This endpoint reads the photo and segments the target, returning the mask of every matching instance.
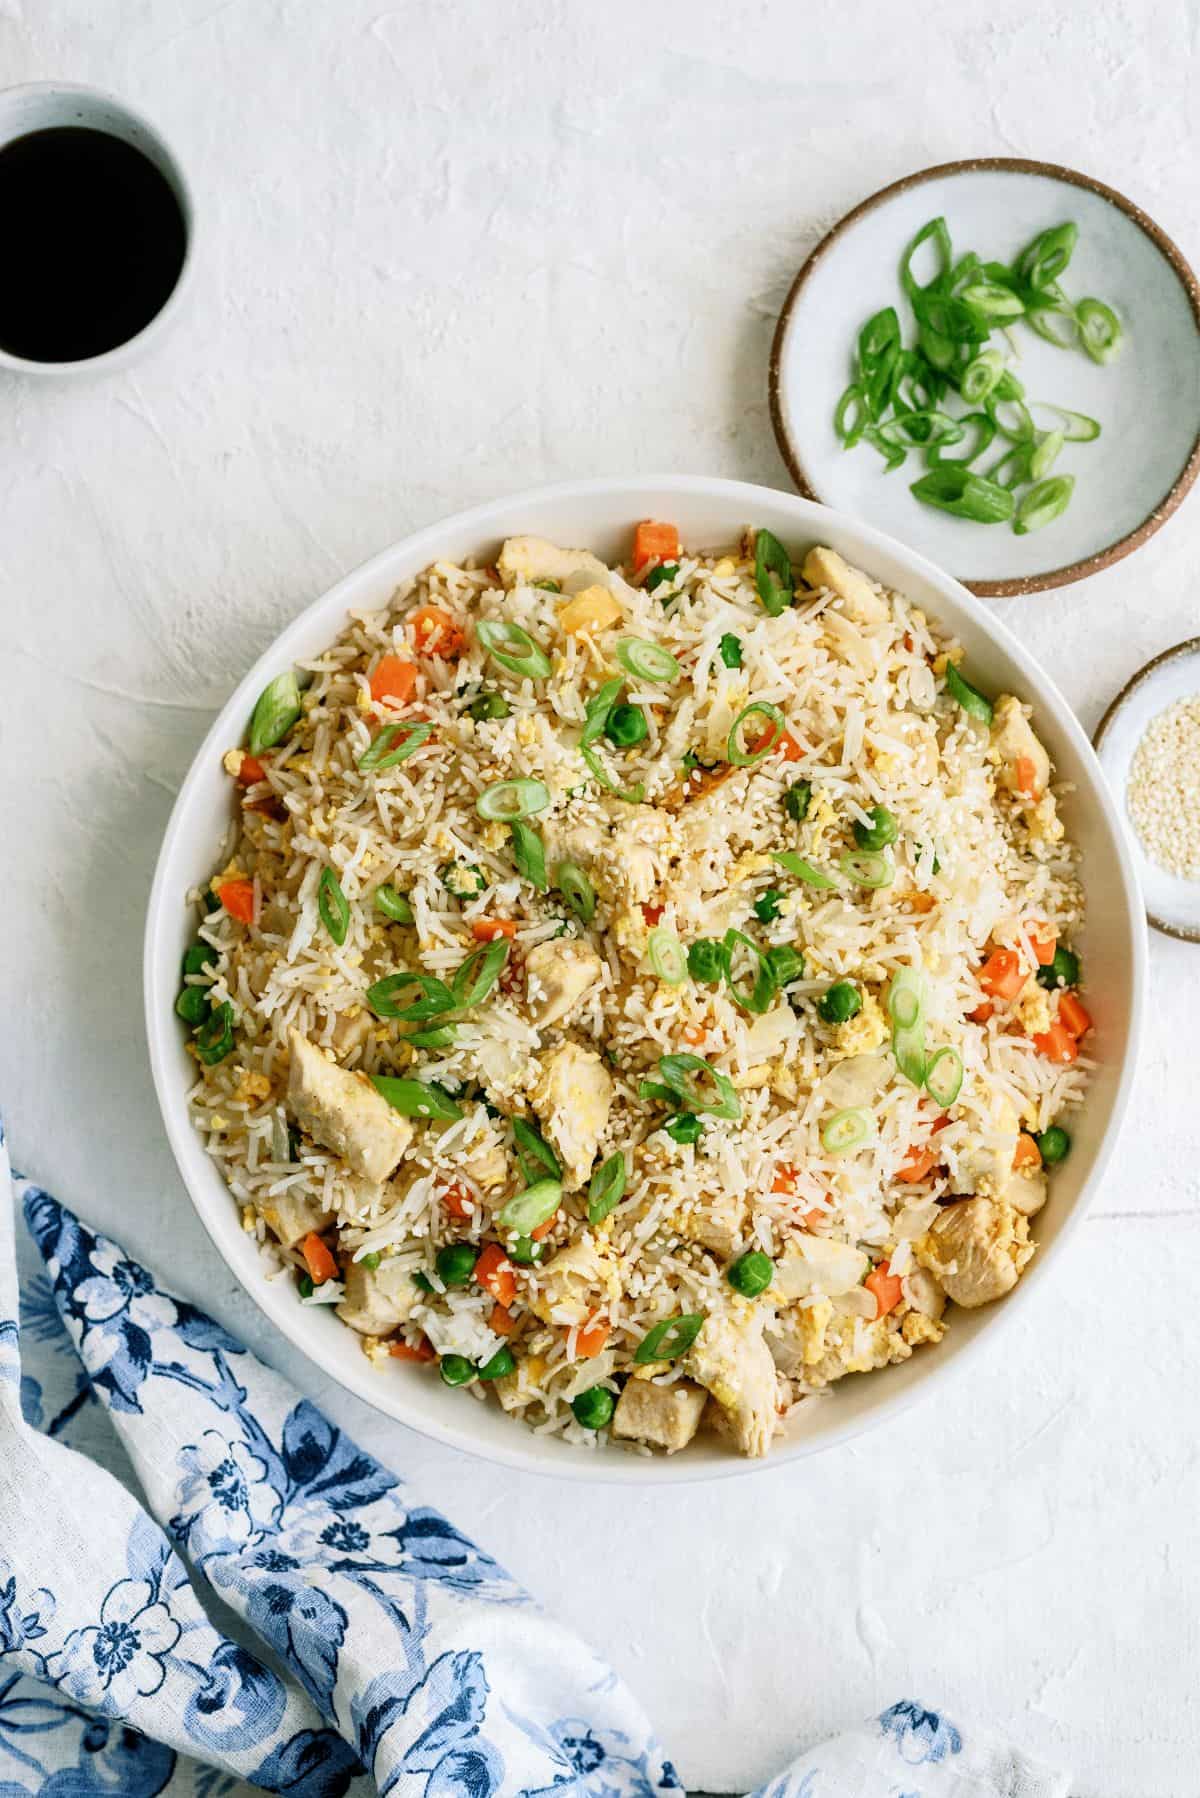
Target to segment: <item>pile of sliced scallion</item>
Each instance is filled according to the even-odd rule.
[[[1123,327],[1111,307],[1093,296],[1072,301],[1059,283],[1076,245],[1077,228],[1071,221],[1040,232],[1010,264],[983,260],[973,251],[955,258],[945,218],[929,220],[904,249],[899,278],[915,319],[915,344],[905,349],[896,307],[880,309],[859,331],[854,377],[838,401],[833,424],[845,449],[866,442],[884,457],[889,472],[904,463],[911,449],[924,454],[929,470],[910,486],[918,501],[980,524],[1010,522],[1017,535],[1040,529],[1062,515],[1071,501],[1076,477],[1050,472],[1065,443],[1094,441],[1102,430],[1096,419],[1055,405],[1030,400],[1002,350],[988,345],[993,331],[1001,331],[1012,348],[1011,327],[1021,321],[1060,349],[1079,348],[1101,365],[1117,355]],[[923,284],[914,273],[914,260],[926,245],[936,258],[936,272]],[[982,472],[977,465],[999,436],[1003,452]]]

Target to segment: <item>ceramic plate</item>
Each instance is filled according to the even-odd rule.
[[[778,324],[771,360],[771,405],[779,446],[801,492],[893,533],[985,595],[1019,593],[1060,585],[1102,568],[1135,548],[1161,526],[1188,490],[1200,466],[1200,291],[1192,270],[1167,235],[1125,197],[1079,173],[1034,162],[991,159],[939,166],[898,182],[859,205],[818,245],[796,278]],[[859,327],[880,307],[896,304],[907,345],[914,341],[912,316],[901,294],[897,270],[902,251],[924,224],[940,214],[946,218],[956,257],[973,248],[983,259],[1010,262],[1039,231],[1071,219],[1079,228],[1078,243],[1061,285],[1074,299],[1095,295],[1113,306],[1126,329],[1121,349],[1110,365],[1098,366],[1082,350],[1059,350],[1019,322],[1012,331],[1013,365],[1028,395],[1099,419],[1100,439],[1066,444],[1053,470],[1078,478],[1071,506],[1039,532],[1017,537],[1008,524],[981,526],[930,508],[913,499],[908,487],[926,468],[918,451],[891,474],[870,445],[843,450],[831,422],[839,397],[853,376],[852,354]],[[1004,448],[1000,438],[977,464],[984,473]]]
[[[1187,940],[1200,941],[1200,882],[1185,880],[1164,869],[1146,853],[1128,817],[1127,790],[1133,756],[1144,733],[1154,717],[1178,700],[1200,694],[1200,638],[1190,639],[1161,654],[1136,673],[1110,705],[1093,739],[1102,767],[1126,821],[1149,922],[1159,930]]]

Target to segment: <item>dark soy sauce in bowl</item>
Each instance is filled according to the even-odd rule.
[[[0,284],[0,349],[15,357],[43,363],[76,362],[102,355],[131,340],[159,314],[178,282],[187,250],[187,228],[176,192],[161,171],[140,149],[103,131],[78,125],[36,130],[0,145],[0,240],[4,247],[4,274]]]

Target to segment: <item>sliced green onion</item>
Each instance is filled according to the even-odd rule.
[[[878,426],[877,433],[884,442],[907,448],[959,443],[966,435],[963,422],[937,409],[907,411]]]
[[[944,217],[939,216],[927,222],[904,249],[900,264],[901,284],[910,299],[917,293],[923,290],[912,271],[913,258],[923,242],[931,242],[938,256],[939,266],[937,273],[926,286],[932,286],[948,278],[952,272],[953,258],[950,235]]]
[[[835,1113],[825,1121],[820,1130],[820,1141],[828,1154],[839,1155],[853,1151],[873,1141],[876,1133],[875,1121],[870,1113],[862,1109],[848,1108]]]
[[[1028,470],[1030,478],[1035,481],[1041,481],[1049,472],[1062,449],[1065,441],[1064,433],[1059,429],[1040,434],[1028,461]]]
[[[647,958],[655,974],[669,985],[679,985],[687,976],[687,956],[676,934],[664,926],[658,926],[650,931],[647,943]]]
[[[199,1026],[195,1034],[195,1042],[199,1059],[207,1066],[217,1065],[234,1049],[234,1026],[235,1016],[232,1004],[226,1001],[213,1009],[209,1018]]]
[[[718,984],[723,980],[728,963],[728,952],[721,942],[711,939],[698,939],[688,949],[688,970],[692,978],[702,984]]]
[[[457,1039],[457,1027],[452,1022],[437,1027],[410,1032],[402,1039],[412,1047],[434,1050],[446,1048],[454,1044]]]
[[[594,749],[589,747],[582,750],[582,757],[589,770],[598,781],[617,798],[628,804],[640,804],[644,797],[645,790],[644,783],[640,782],[629,788],[622,788],[600,761]]]
[[[536,1128],[523,1118],[515,1117],[511,1120],[518,1161],[522,1174],[528,1182],[534,1183],[540,1174],[555,1180],[561,1180],[562,1169],[554,1150]]]
[[[478,815],[486,820],[512,821],[540,812],[551,803],[550,791],[542,781],[530,778],[519,778],[491,783],[476,799],[475,808]]]
[[[1122,326],[1113,309],[1100,300],[1088,297],[1079,301],[1075,309],[1083,348],[1094,361],[1103,364],[1111,360],[1119,350],[1123,335]]]
[[[1071,349],[1079,342],[1080,334],[1078,319],[1072,306],[1058,292],[1051,290],[1045,292],[1030,290],[1027,300],[1026,321],[1036,334],[1060,349]]]
[[[515,1370],[516,1363],[511,1350],[507,1345],[503,1345],[485,1362],[477,1367],[478,1377],[483,1381],[491,1381],[510,1376]]]
[[[175,1013],[193,1028],[198,1028],[206,1022],[212,1009],[208,986],[192,985],[185,985],[180,992],[175,1003]]]
[[[220,950],[201,939],[188,947],[184,955],[182,965],[182,973],[184,977],[204,975],[211,981],[213,977],[209,968],[216,968],[220,958]]]
[[[911,485],[910,491],[922,502],[960,517],[982,523],[1006,522],[1013,515],[1014,501],[1011,493],[983,477],[973,474],[961,463],[941,462]]]
[[[1011,491],[1029,478],[1029,466],[1033,451],[1029,441],[1012,444],[1002,457],[986,473],[986,478]]]
[[[993,717],[993,706],[959,671],[953,662],[947,661],[945,673],[946,689],[958,705],[972,717],[990,727]]]
[[[653,593],[661,585],[674,582],[678,578],[680,570],[678,563],[658,563],[646,577],[644,584],[645,590]]]
[[[681,1314],[658,1323],[646,1334],[634,1352],[633,1359],[636,1364],[644,1365],[660,1361],[673,1361],[690,1349],[698,1336],[705,1320],[703,1314]]]
[[[694,1145],[703,1134],[703,1125],[701,1119],[689,1113],[679,1113],[668,1120],[662,1127],[671,1139],[681,1145]]]
[[[894,882],[896,869],[893,860],[884,852],[858,851],[845,851],[839,858],[839,870],[848,879],[861,886],[872,889],[881,889],[889,886]]]
[[[860,330],[857,346],[859,377],[858,387],[869,415],[877,418],[890,402],[893,386],[899,371],[901,348],[901,334],[898,316],[894,307],[889,306],[873,315]]]
[[[894,816],[886,807],[876,805],[870,812],[871,824],[866,826],[860,821],[854,821],[853,830],[856,842],[860,848],[868,850],[880,850],[895,842],[898,835],[898,825]]]
[[[1057,419],[1064,436],[1069,441],[1093,441],[1101,435],[1101,426],[1094,418],[1047,402],[1038,401],[1033,403],[1041,410],[1053,414]]]
[[[985,411],[1001,435],[1015,443],[1028,443],[1035,435],[1035,426],[1028,407],[1022,398],[999,398],[993,393],[984,403]]]
[[[623,680],[617,677],[602,684],[586,705],[584,726],[580,740],[580,748],[584,751],[603,735],[609,713],[621,692]]]
[[[518,873],[539,891],[545,892],[548,888],[544,843],[537,830],[528,824],[516,819],[510,826],[514,860]]]
[[[495,690],[482,690],[467,708],[472,718],[478,721],[505,718],[511,714],[511,708],[501,693]]]
[[[733,766],[744,767],[753,766],[763,759],[776,745],[785,728],[785,717],[778,707],[767,702],[754,701],[741,711],[730,730],[727,742],[727,759]],[[752,752],[741,748],[741,731],[747,720],[758,715],[769,721],[775,728],[768,731]]]
[[[694,1113],[707,1113],[717,1117],[738,1121],[741,1115],[740,1102],[731,1081],[702,1058],[687,1052],[661,1057],[657,1069],[664,1085],[683,1108]]]
[[[988,349],[981,352],[969,362],[960,380],[959,387],[962,398],[969,405],[978,406],[993,392],[1005,372],[1004,360],[1001,352],[995,349]]]
[[[788,817],[798,823],[803,821],[807,816],[811,802],[812,790],[811,782],[807,780],[799,780],[784,796],[784,809]]]
[[[909,968],[901,968],[893,975],[888,996],[888,1013],[896,1028],[907,1030],[915,1029],[923,1023],[927,1001],[927,984],[921,971]]]
[[[547,1178],[535,1182],[525,1190],[511,1198],[496,1214],[497,1222],[505,1231],[521,1236],[527,1236],[552,1218],[559,1208],[562,1198],[562,1184],[557,1180]]]
[[[819,889],[836,889],[838,882],[806,859],[794,851],[774,852],[772,859],[787,871],[807,884]]]
[[[604,734],[615,747],[622,748],[632,747],[646,738],[649,729],[644,711],[638,706],[626,703],[618,703],[611,708],[606,721]]]
[[[387,725],[375,736],[357,763],[358,769],[383,771],[406,760],[427,741],[432,732],[432,725],[424,721],[406,721],[400,720]]]
[[[864,431],[862,440],[874,448],[884,458],[887,465],[884,473],[889,473],[903,464],[906,459],[906,448],[884,438],[879,427],[873,425]]]
[[[657,683],[673,681],[680,677],[680,666],[675,656],[660,646],[648,640],[636,638],[624,638],[618,644],[615,652],[617,661],[630,673],[640,678]]]
[[[773,1261],[762,1251],[752,1250],[745,1253],[730,1265],[726,1273],[727,1282],[738,1292],[747,1297],[756,1297],[770,1286],[775,1270]]]
[[[414,921],[414,912],[409,898],[401,893],[391,884],[385,884],[377,889],[373,897],[375,908],[393,922],[411,925]]]
[[[996,423],[984,410],[967,414],[959,421],[963,427],[963,436],[969,438],[968,447],[957,455],[947,455],[940,441],[930,444],[927,450],[927,462],[932,466],[944,461],[966,466],[973,462],[988,449],[996,433]]]
[[[731,633],[724,633],[721,638],[719,644],[719,651],[724,667],[731,669],[738,669],[742,667],[743,657],[742,645],[737,636]]]
[[[1074,475],[1062,475],[1041,481],[1024,494],[1018,507],[1013,526],[1015,534],[1027,534],[1044,527],[1060,516],[1068,508],[1075,485]]]
[[[929,1060],[925,1078],[926,1087],[930,1095],[942,1109],[946,1109],[957,1099],[962,1086],[964,1070],[961,1056],[955,1048],[945,1046],[938,1049]]]
[[[758,595],[769,615],[778,616],[792,604],[794,596],[794,582],[788,552],[776,537],[764,528],[758,527],[755,541],[755,578]]]
[[[483,893],[488,885],[487,879],[479,865],[458,862],[446,865],[439,873],[445,887],[456,898],[467,900]]]
[[[986,320],[1001,324],[1022,316],[1026,309],[1023,299],[1013,288],[987,280],[972,283],[961,289],[958,298],[981,315]]]
[[[596,1226],[615,1209],[625,1192],[627,1179],[626,1159],[623,1151],[618,1151],[611,1156],[594,1171],[589,1182],[587,1204],[587,1217],[590,1225]]]
[[[730,958],[726,970],[726,986],[731,996],[740,1007],[754,1015],[760,1015],[768,1010],[777,989],[775,973],[766,955],[743,933],[731,928],[725,933],[724,944]],[[733,956],[739,946],[745,949],[753,959],[754,978],[751,984],[735,980],[733,972]]]
[[[350,918],[350,906],[335,872],[331,866],[325,866],[322,870],[318,884],[318,912],[327,932],[336,945],[341,946],[345,944]]]
[[[856,445],[874,415],[874,411],[862,387],[857,383],[850,383],[842,393],[836,406],[833,421],[835,431],[844,448],[852,448]]]
[[[496,983],[506,963],[510,949],[509,940],[501,935],[471,952],[456,971],[451,984],[454,1007],[458,1009],[470,1009],[481,1004]]]
[[[1015,272],[1022,281],[1035,288],[1045,288],[1059,277],[1069,264],[1078,236],[1078,228],[1073,222],[1067,221],[1061,225],[1044,230],[1035,237],[1018,256],[1014,265]]]
[[[565,860],[556,865],[554,883],[571,911],[585,924],[590,923],[595,913],[597,901],[594,887],[588,876],[576,862]]]
[[[551,664],[548,657],[525,629],[507,620],[486,620],[476,626],[477,637],[498,664],[512,673],[533,679],[545,678],[551,671]]]
[[[250,722],[248,741],[249,754],[256,756],[276,745],[289,733],[302,714],[300,691],[295,674],[291,670],[272,679],[264,689],[255,705]]]
[[[891,1047],[899,1070],[913,1085],[919,1088],[924,1084],[928,1069],[924,1019],[911,1029],[893,1027]]]
[[[372,1086],[403,1116],[449,1120],[457,1119],[462,1116],[461,1108],[439,1087],[409,1078],[381,1075],[371,1075]]]
[[[382,978],[367,989],[365,997],[370,1008],[380,1018],[415,1022],[424,1020],[455,1008],[454,994],[440,979],[426,974],[405,970]],[[404,1006],[398,1003],[398,996],[415,987],[424,996]]]

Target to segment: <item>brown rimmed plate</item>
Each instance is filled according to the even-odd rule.
[[[1200,471],[1200,285],[1178,247],[1142,210],[1113,189],[1076,171],[1032,161],[994,158],[944,164],[904,178],[862,202],[822,240],[797,274],[778,322],[770,363],[770,402],[779,447],[801,494],[862,517],[913,546],[983,596],[1021,594],[1063,585],[1107,567],[1141,545],[1174,511]],[[1102,435],[1093,442],[1067,442],[1053,471],[1077,476],[1068,511],[1038,532],[1018,537],[1008,524],[981,526],[922,505],[908,490],[926,467],[919,451],[891,474],[870,445],[844,450],[832,426],[838,399],[853,375],[852,358],[858,329],[876,309],[896,303],[909,344],[914,330],[897,275],[899,256],[924,223],[940,214],[945,216],[957,255],[974,248],[984,259],[1011,261],[1040,230],[1070,219],[1079,227],[1078,243],[1061,285],[1076,300],[1092,294],[1113,305],[1124,325],[1123,345],[1113,362],[1101,367],[1079,350],[1059,350],[1019,323],[1012,332],[1013,366],[1031,399],[1044,400],[1100,420]],[[1004,446],[1000,438],[975,466],[985,473]]]
[[[1147,852],[1132,825],[1128,811],[1127,792],[1133,758],[1138,745],[1152,720],[1176,701],[1200,695],[1200,636],[1183,642],[1159,654],[1133,675],[1111,702],[1092,739],[1101,765],[1128,828],[1135,864],[1150,925],[1162,932],[1185,941],[1200,942],[1200,881],[1184,880],[1162,867]],[[1200,767],[1193,772],[1200,785]]]

